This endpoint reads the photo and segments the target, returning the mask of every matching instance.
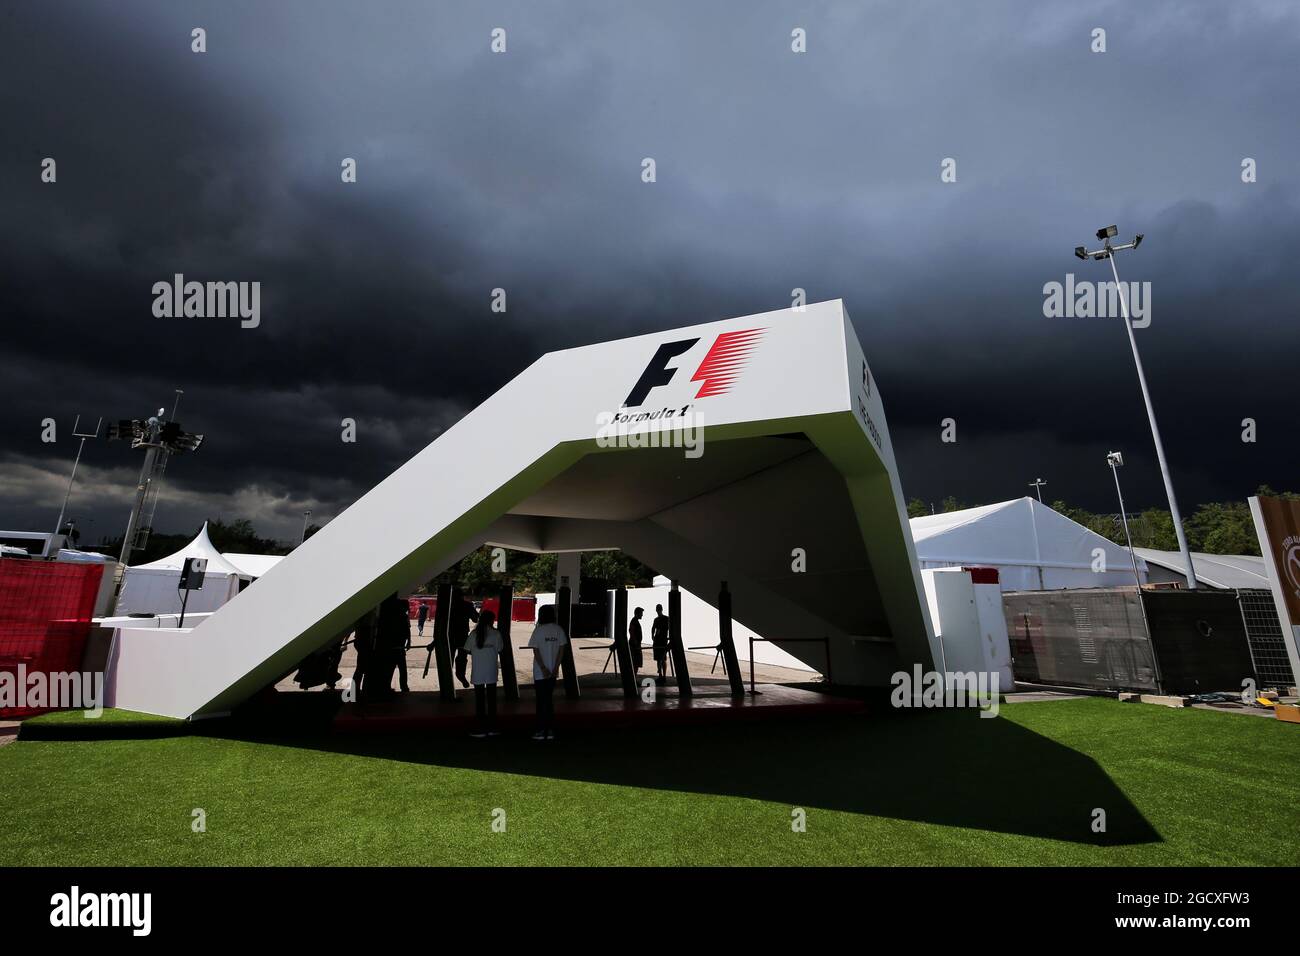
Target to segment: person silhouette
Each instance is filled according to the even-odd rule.
[[[449,633],[451,646],[455,649],[456,659],[456,676],[462,686],[468,688],[470,683],[466,676],[466,672],[469,656],[464,647],[470,621],[478,622],[479,614],[472,603],[461,595],[452,601],[449,617]]]
[[[663,684],[666,680],[667,660],[670,638],[670,618],[664,614],[662,605],[656,605],[656,617],[652,624],[652,650],[657,669],[656,683]]]
[[[644,613],[644,608],[638,606],[634,611],[633,618],[629,625],[628,634],[632,663],[634,672],[639,670],[643,664],[642,643],[643,637],[641,619]]]

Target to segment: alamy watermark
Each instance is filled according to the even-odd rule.
[[[891,675],[891,706],[898,708],[978,708],[981,718],[998,716],[1000,704],[1000,672],[947,672],[923,671],[921,664],[915,664],[912,672],[900,671]]]
[[[703,454],[704,419],[700,414],[692,411],[691,404],[677,408],[663,408],[653,411],[632,411],[621,409],[615,412],[601,412],[596,417],[596,442],[600,448],[682,448],[686,458],[697,459]]]
[[[176,273],[171,282],[160,281],[153,284],[153,316],[160,318],[186,317],[209,318],[239,317],[241,328],[257,328],[260,324],[260,281],[186,281],[183,274]]]
[[[18,664],[15,672],[0,671],[0,708],[35,709],[82,709],[86,718],[96,718],[102,715],[104,704],[104,676],[102,672],[58,672],[28,671],[25,664]]]
[[[51,896],[50,925],[57,928],[91,927],[96,928],[130,928],[134,937],[150,936],[152,894],[148,892],[97,893],[81,891],[79,886],[73,885],[67,893],[56,893]]]
[[[1043,285],[1043,315],[1048,318],[1122,318],[1121,291],[1114,282],[1095,282],[1088,280],[1076,280],[1073,273],[1067,273],[1064,283],[1053,281]],[[1151,282],[1121,282],[1132,326],[1136,328],[1147,328],[1151,322]]]

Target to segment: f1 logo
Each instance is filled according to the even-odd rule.
[[[636,407],[643,404],[649,392],[655,387],[669,384],[678,369],[667,367],[668,361],[687,351],[698,342],[698,337],[661,344],[629,394],[623,403],[625,407]]]
[[[701,382],[696,399],[726,393],[747,362],[749,353],[758,343],[765,329],[761,328],[720,333],[692,377],[691,382]],[[699,337],[661,344],[624,402],[624,407],[636,407],[642,405],[653,388],[669,384],[674,378],[677,368],[668,366],[669,361],[686,352],[699,342]]]

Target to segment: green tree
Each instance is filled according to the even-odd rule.
[[[929,508],[923,500],[913,497],[907,502],[907,514],[909,518],[923,517],[930,514]]]
[[[223,552],[266,554],[282,554],[287,552],[275,539],[264,538],[259,535],[250,520],[246,518],[237,518],[229,522],[225,522],[219,519],[209,519],[208,524],[209,538],[217,549]]]
[[[554,591],[557,571],[557,554],[541,554],[521,556],[526,558],[513,573],[516,591],[522,594],[548,593]],[[517,553],[511,552],[512,557]]]
[[[626,586],[631,587],[649,587],[655,575],[654,571],[632,556],[622,551],[597,551],[582,554],[582,577],[603,579],[612,587]]]
[[[1157,508],[1148,508],[1129,520],[1129,524],[1134,546],[1171,551],[1178,551],[1178,542],[1169,510]]]

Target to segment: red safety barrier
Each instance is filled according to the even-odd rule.
[[[531,596],[516,596],[512,602],[512,621],[531,622],[535,620],[536,597]],[[419,605],[425,603],[428,607],[427,620],[431,622],[435,617],[437,601],[435,596],[413,596],[408,599],[408,617],[412,620],[417,619]],[[481,607],[498,615],[499,599],[494,596],[481,601]]]
[[[16,684],[21,664],[26,674],[80,672],[86,640],[89,635],[96,598],[105,566],[98,563],[80,563],[0,558],[0,670],[13,675]],[[2,717],[31,716],[54,708],[4,707],[0,711]]]
[[[536,598],[532,596],[518,596],[513,598],[511,620],[530,622],[535,621],[535,612]],[[485,598],[482,603],[482,609],[489,610],[499,618],[499,598]]]
[[[418,616],[418,609],[421,604],[428,606],[427,616],[428,620],[432,620],[435,614],[437,603],[436,596],[429,596],[419,595],[408,597],[408,618],[411,620],[416,620]]]
[[[989,567],[964,567],[963,570],[971,573],[972,583],[977,584],[999,584],[999,573],[997,568]]]

